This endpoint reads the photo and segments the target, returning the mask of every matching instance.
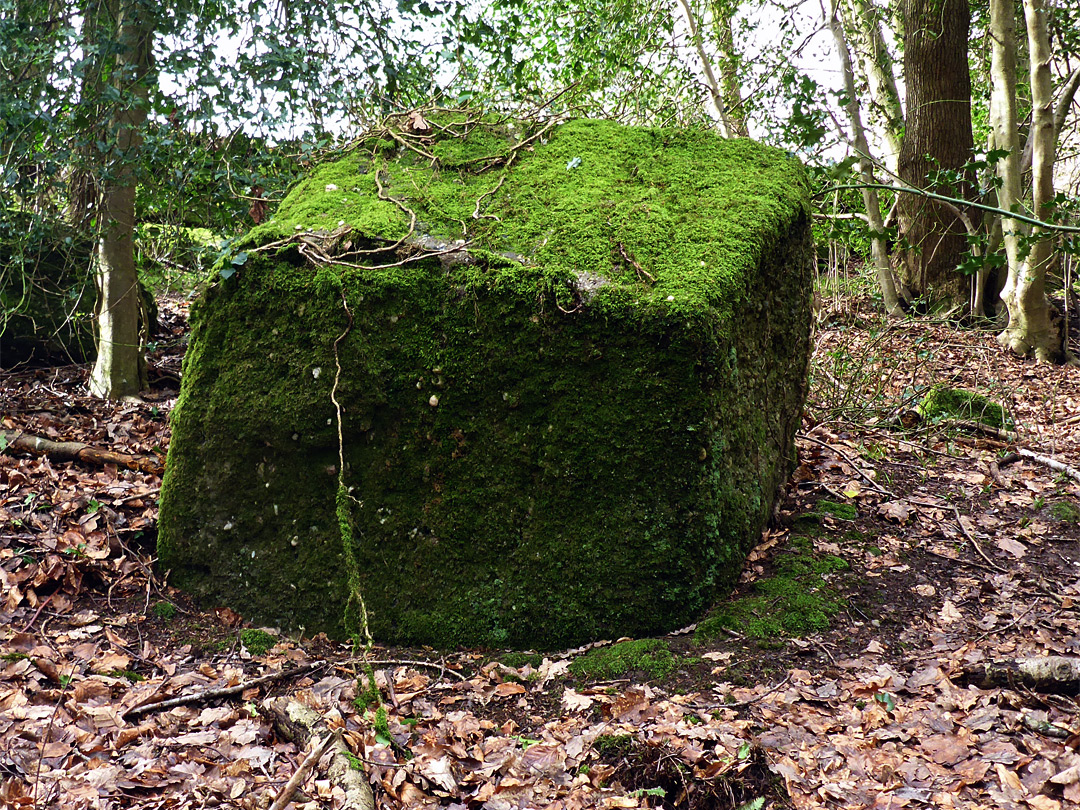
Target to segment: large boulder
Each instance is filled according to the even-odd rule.
[[[798,162],[776,149],[699,131],[626,127],[582,120],[553,128],[442,121],[433,125],[414,115],[400,130],[372,136],[345,158],[318,168],[289,194],[273,220],[255,229],[196,309],[161,498],[159,558],[180,587],[259,622],[355,634],[362,596],[375,639],[446,647],[460,644],[551,648],[604,637],[661,633],[691,622],[735,580],[792,467],[809,350],[812,250],[807,181]]]
[[[94,356],[95,306],[97,296],[91,267],[93,243],[89,237],[61,224],[41,221],[27,215],[16,214],[0,225],[0,368],[12,368],[21,363],[84,362]]]

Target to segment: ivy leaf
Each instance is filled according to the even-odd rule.
[[[874,700],[881,704],[890,714],[895,710],[896,705],[893,696],[886,692],[880,692],[874,695]]]

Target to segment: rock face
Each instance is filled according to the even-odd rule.
[[[422,121],[370,138],[342,160],[321,166],[291,192],[273,220],[253,230],[229,267],[237,271],[207,290],[195,313],[161,499],[159,556],[177,584],[211,603],[228,604],[251,620],[341,635],[356,632],[362,594],[374,638],[399,643],[553,648],[593,639],[661,633],[691,622],[734,582],[793,464],[809,349],[812,245],[806,180],[799,163],[772,148],[697,131],[634,128],[582,120],[553,128]]]

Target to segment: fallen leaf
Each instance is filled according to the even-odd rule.
[[[963,620],[963,614],[959,611],[951,600],[946,600],[938,616],[944,624],[952,624]]]
[[[1022,543],[1006,535],[1007,536],[999,536],[995,541],[995,545],[1003,551],[1010,554],[1017,559],[1024,557],[1028,551],[1027,547]]]

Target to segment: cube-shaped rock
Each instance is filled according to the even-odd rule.
[[[692,622],[735,581],[792,467],[809,351],[812,251],[808,183],[797,160],[749,140],[725,140],[710,132],[626,127],[607,122],[512,123],[412,116],[362,142],[344,158],[317,168],[287,196],[272,220],[254,229],[196,308],[161,500],[159,556],[178,586],[260,622],[346,634],[360,632],[363,612],[377,641],[551,648],[601,638],[662,633]]]

